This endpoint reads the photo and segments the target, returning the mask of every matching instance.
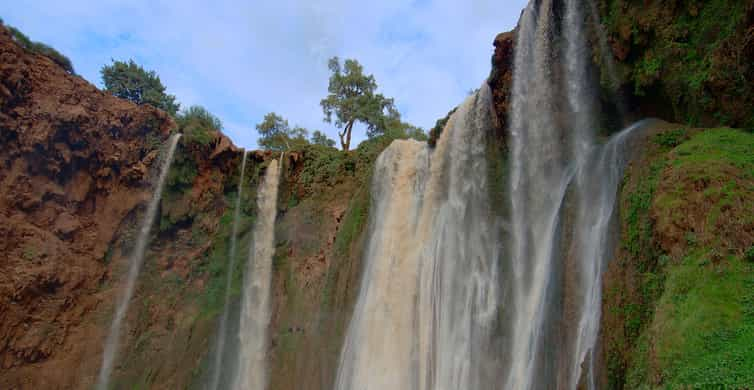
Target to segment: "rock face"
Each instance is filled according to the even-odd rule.
[[[27,52],[14,42],[4,27],[0,27],[0,195],[0,249],[3,254],[0,264],[0,388],[78,388],[91,384],[99,366],[102,342],[109,323],[113,302],[125,264],[130,235],[151,192],[150,186],[162,144],[176,124],[167,114],[149,106],[138,106],[100,91],[83,79],[70,75],[48,58]],[[218,231],[218,221],[226,206],[220,197],[241,155],[228,139],[217,131],[206,146],[187,142],[180,150],[184,165],[190,165],[192,173],[176,172],[171,179],[173,188],[186,181],[178,203],[187,206],[183,212],[174,212],[188,230],[200,224],[206,233]],[[195,247],[187,245],[172,249],[170,260],[158,255],[163,260],[163,277],[185,276],[199,265],[196,260],[211,246]],[[181,312],[153,316],[152,322],[173,321]],[[168,226],[161,234],[180,235],[181,229]],[[125,342],[141,331],[133,323]]]
[[[66,387],[76,381],[77,371],[67,369],[83,358],[85,338],[97,335],[84,320],[101,303],[100,284],[109,276],[104,260],[109,245],[122,220],[143,202],[149,191],[149,168],[157,155],[155,148],[174,125],[168,115],[149,107],[141,107],[105,94],[83,80],[67,73],[48,58],[28,53],[14,43],[5,28],[0,27],[0,206],[0,249],[3,254],[0,266],[0,388],[43,388]]]
[[[493,102],[498,121],[498,129],[504,129],[508,126],[506,120],[509,107],[512,84],[514,53],[514,49],[516,33],[515,31],[499,33],[494,40],[493,44],[495,49],[492,59],[492,69],[487,82],[491,88],[493,93]]]
[[[754,127],[754,86],[754,0],[728,1],[652,0],[641,3],[624,0],[600,0],[596,2],[613,54],[616,59],[624,93],[630,99],[630,106],[644,116],[660,117],[666,120],[698,126],[727,125],[737,127]]]

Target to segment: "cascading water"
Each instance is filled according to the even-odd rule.
[[[142,265],[151,230],[158,208],[163,188],[181,135],[173,134],[169,141],[169,147],[165,156],[161,170],[139,231],[134,249],[129,260],[129,269],[125,289],[116,304],[116,308],[110,330],[105,343],[101,367],[98,378],[97,389],[104,390],[109,389],[109,381],[118,348],[118,344],[123,320],[127,312],[130,301],[133,296],[136,284]]]
[[[410,140],[394,141],[377,159],[372,186],[372,204],[362,285],[340,359],[335,388],[340,390],[411,389],[471,389],[490,387],[497,370],[496,352],[489,345],[498,307],[497,230],[489,209],[484,138],[491,125],[491,93],[485,83],[478,93],[468,98],[447,123],[434,151],[425,144]]]
[[[594,373],[594,351],[598,336],[601,299],[601,276],[604,264],[610,256],[609,232],[614,215],[617,188],[625,165],[626,142],[636,136],[640,123],[614,136],[605,146],[595,142],[596,105],[588,75],[590,53],[587,47],[581,0],[564,0],[564,12],[557,13],[551,0],[529,3],[520,21],[515,57],[512,100],[510,113],[512,153],[510,186],[512,223],[510,258],[512,274],[504,279],[511,283],[508,305],[504,315],[510,347],[507,356],[505,388],[518,389],[560,388],[575,389],[583,382],[591,389],[597,386]],[[558,30],[564,39],[562,50],[557,51],[551,45]],[[553,26],[557,14],[563,14],[561,26]],[[567,206],[573,211],[570,218],[565,214]],[[565,57],[559,61],[554,58],[559,54]]]
[[[217,390],[220,383],[222,364],[228,330],[227,325],[230,307],[230,301],[232,282],[234,278],[234,272],[236,265],[236,254],[237,240],[241,211],[241,203],[247,156],[247,152],[244,151],[242,159],[240,174],[234,211],[234,216],[230,241],[228,268],[226,276],[226,281],[223,312],[222,312],[218,329],[215,354],[213,364],[209,389],[213,390]]]
[[[533,0],[523,14],[517,33],[510,113],[510,219],[507,230],[498,230],[489,208],[483,135],[490,124],[490,92],[485,84],[475,96],[469,98],[450,119],[434,151],[415,141],[394,141],[377,160],[372,187],[372,205],[362,285],[343,348],[335,388],[341,390],[402,389],[528,389],[596,387],[594,351],[598,336],[601,298],[601,275],[611,254],[611,238],[618,184],[622,176],[630,140],[635,139],[643,124],[633,125],[601,145],[596,142],[598,102],[589,69],[591,56],[586,39],[584,6],[580,0]],[[506,249],[496,243],[508,242]]]
[[[258,208],[258,218],[255,224],[250,252],[244,280],[239,334],[240,344],[238,370],[233,388],[240,390],[264,390],[267,383],[267,329],[270,318],[270,295],[272,264],[272,259],[274,252],[274,227],[277,210],[277,200],[279,179],[281,167],[277,160],[272,160],[267,168],[264,181],[260,186],[257,202]]]

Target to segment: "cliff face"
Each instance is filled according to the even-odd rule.
[[[118,99],[69,74],[47,58],[24,51],[0,28],[0,238],[0,318],[0,388],[87,388],[93,384],[101,362],[102,345],[112,317],[115,299],[123,286],[123,278],[160,158],[161,147],[175,126],[171,118],[159,110]],[[209,135],[209,143],[183,136],[169,174],[138,287],[127,314],[113,378],[114,384],[158,388],[200,387],[206,378],[218,315],[222,309],[234,202],[242,153],[219,131]],[[271,381],[275,388],[296,388],[299,383],[310,383],[315,388],[330,388],[336,368],[339,346],[358,285],[360,253],[369,205],[369,179],[372,162],[387,143],[369,141],[347,156],[331,148],[312,147],[285,155],[279,203],[273,282],[273,314],[271,326]],[[256,188],[270,160],[279,156],[267,152],[251,152],[248,158],[239,238],[238,263],[230,302],[236,309],[255,215]]]
[[[105,94],[83,80],[69,74],[47,58],[23,51],[0,29],[0,251],[0,388],[88,388],[95,380],[115,301],[160,156],[160,148],[175,126],[169,116],[148,106],[138,106]],[[642,147],[647,152],[632,164],[621,192],[621,243],[605,277],[602,328],[602,382],[610,388],[696,383],[726,375],[709,362],[684,358],[707,355],[726,362],[728,384],[745,383],[747,367],[735,364],[754,360],[737,346],[751,345],[751,259],[754,238],[750,134],[727,129],[710,131],[660,123]],[[207,144],[183,137],[171,169],[137,291],[126,320],[114,376],[115,384],[156,388],[200,387],[206,377],[217,317],[222,309],[233,211],[241,153],[218,131]],[[360,281],[361,259],[370,204],[370,178],[373,161],[387,144],[379,140],[367,142],[349,154],[314,146],[284,156],[276,227],[270,353],[271,389],[331,389],[343,337]],[[640,116],[654,115],[680,122],[752,124],[752,2],[739,2],[727,8],[716,2],[599,0],[598,4],[623,81],[623,93]],[[513,70],[514,31],[496,36],[490,78],[497,124],[488,137],[488,173],[494,212],[505,215],[507,206],[507,119]],[[254,219],[256,188],[270,160],[279,155],[255,151],[249,155],[244,188],[237,268],[231,298],[236,308]],[[700,309],[709,321],[694,316]]]
[[[103,260],[121,222],[148,196],[149,168],[157,157],[156,147],[167,134],[173,123],[169,117],[155,109],[140,107],[104,94],[83,80],[70,75],[46,57],[27,53],[13,42],[5,29],[0,27],[0,194],[0,251],[4,252],[0,266],[0,365],[4,373],[0,378],[0,386],[7,388],[23,383],[46,387],[74,382],[78,372],[67,368],[84,358],[92,326],[85,321],[104,298],[99,286],[109,275]],[[40,372],[51,373],[46,379]]]
[[[4,28],[0,28],[0,197],[0,301],[0,388],[76,388],[91,384],[99,364],[101,348],[126,259],[117,249],[131,245],[129,238],[151,193],[150,185],[159,155],[159,147],[174,127],[172,119],[164,113],[148,106],[138,106],[100,91],[82,79],[69,74],[46,57],[29,53],[16,45]],[[192,206],[186,211],[206,215],[221,213],[226,204],[211,197],[223,193],[228,172],[232,172],[238,156],[229,140],[218,133],[209,146],[184,145],[180,153],[193,161],[194,175],[188,185],[191,189],[183,198]],[[170,278],[174,274],[184,275],[195,266],[191,251],[168,259],[160,258],[161,277]],[[217,220],[200,218],[208,231],[217,230]],[[129,339],[139,332],[138,326],[132,326],[125,338]],[[161,312],[162,320],[171,321],[174,317]]]

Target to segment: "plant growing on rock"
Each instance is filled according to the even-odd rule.
[[[103,66],[100,71],[105,88],[105,91],[109,92],[115,96],[131,101],[139,105],[145,104],[149,104],[166,112],[174,117],[178,111],[181,105],[176,102],[176,97],[166,93],[166,88],[162,83],[158,75],[153,71],[148,71],[130,59],[128,62],[113,60],[112,64]]]
[[[13,38],[13,40],[25,49],[34,53],[47,57],[60,66],[66,71],[71,74],[75,74],[74,68],[70,59],[55,49],[41,42],[32,41],[29,37],[14,27],[6,25]],[[3,25],[3,21],[0,19],[0,25]]]
[[[308,131],[301,127],[296,126],[292,128],[289,124],[287,120],[273,112],[266,114],[262,122],[255,126],[260,136],[258,143],[261,147],[267,150],[278,151],[282,151],[294,149],[302,147],[308,144],[307,137]]]
[[[185,137],[188,142],[195,142],[205,146],[213,140],[212,132],[222,130],[223,126],[221,120],[202,107],[195,105],[180,113],[177,118],[178,127]]]

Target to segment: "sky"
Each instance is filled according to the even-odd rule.
[[[17,27],[32,39],[52,46],[71,59],[77,73],[97,86],[102,87],[99,69],[112,61],[132,59],[149,70],[154,70],[183,107],[202,105],[222,120],[225,132],[239,147],[256,148],[256,126],[266,113],[274,111],[289,120],[291,124],[322,131],[337,140],[337,129],[325,123],[319,101],[326,96],[329,73],[326,60],[333,56],[357,59],[376,79],[381,93],[394,99],[405,121],[427,129],[463,100],[470,90],[478,88],[488,75],[495,36],[514,27],[526,0],[374,0],[364,1],[328,0],[203,1],[129,0],[18,0],[0,2],[0,17],[7,24]],[[354,144],[366,138],[362,127],[354,132]]]

